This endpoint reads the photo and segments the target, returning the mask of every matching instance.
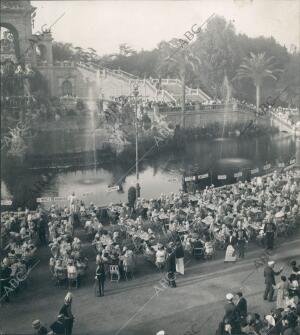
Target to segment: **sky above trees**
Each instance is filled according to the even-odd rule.
[[[201,0],[197,1],[32,1],[32,5],[38,8],[33,31],[40,30],[44,23],[50,26],[64,13],[63,17],[52,27],[53,38],[58,41],[67,42],[86,48],[92,47],[101,55],[118,52],[120,44],[126,43],[137,50],[150,50],[156,47],[163,40],[169,40],[173,38],[183,38],[185,33],[195,24],[199,26],[213,13],[223,16],[235,26],[237,33],[244,33],[251,37],[263,36],[268,37],[272,36],[281,44],[286,46],[288,50],[292,44],[299,48],[300,42],[300,0]]]

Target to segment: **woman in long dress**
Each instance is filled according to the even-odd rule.
[[[180,273],[180,274],[184,275],[184,250],[181,241],[179,240],[177,244],[176,251],[176,272]]]
[[[285,276],[281,276],[281,281],[277,284],[276,289],[277,287],[277,296],[276,305],[277,309],[281,308],[285,309],[286,307],[286,299],[288,295],[288,293],[289,285],[286,277]]]
[[[236,262],[236,253],[234,248],[232,244],[230,244],[227,246],[224,262]]]

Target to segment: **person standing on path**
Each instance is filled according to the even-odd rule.
[[[275,262],[273,261],[269,261],[267,266],[265,267],[264,272],[265,284],[266,286],[264,294],[264,300],[268,300],[270,303],[273,299],[274,290],[274,286],[276,285],[275,279],[275,276],[280,274],[283,270],[282,266],[281,269],[277,272],[274,271]]]
[[[104,296],[104,291],[105,273],[105,269],[104,264],[101,258],[100,258],[98,262],[98,265],[96,269],[96,275],[95,279],[97,279],[98,280],[99,296]]]
[[[266,235],[266,249],[269,250],[273,250],[274,246],[274,239],[275,235],[276,227],[274,223],[271,218],[269,218],[267,223],[265,224],[264,231]]]
[[[65,334],[66,335],[72,335],[73,324],[74,322],[74,317],[72,313],[71,306],[72,308],[72,294],[69,292],[68,292],[64,300],[64,304],[61,309],[60,308],[59,314],[62,314],[64,316]]]
[[[247,242],[248,238],[245,230],[241,228],[240,227],[237,233],[237,243],[238,257],[240,258],[244,258],[245,252],[245,246]]]
[[[184,275],[184,250],[180,238],[178,242],[177,241],[176,252],[176,272],[180,273],[180,274]]]
[[[276,305],[277,309],[281,308],[285,309],[286,307],[286,299],[288,296],[289,284],[286,277],[285,276],[281,276],[281,282],[278,283],[276,287],[277,289],[277,296]]]
[[[170,243],[167,249],[168,254],[167,257],[166,263],[167,279],[170,287],[175,288],[176,286],[176,256],[174,248],[173,250],[173,245],[174,244]]]

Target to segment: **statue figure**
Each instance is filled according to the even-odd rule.
[[[17,67],[15,71],[15,74],[20,75],[22,75],[24,73],[22,68],[20,64],[18,65],[17,66]]]
[[[30,64],[26,64],[25,67],[25,74],[28,75],[33,75],[34,73],[34,71],[32,69]]]

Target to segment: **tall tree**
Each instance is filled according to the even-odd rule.
[[[185,112],[186,90],[186,84],[187,76],[190,71],[196,72],[198,69],[201,63],[200,59],[196,56],[188,46],[186,41],[179,39],[172,39],[169,43],[165,42],[160,43],[159,48],[161,52],[162,57],[162,61],[159,67],[159,71],[162,75],[163,72],[168,73],[176,73],[180,79],[181,83],[181,123],[182,127],[185,127]]]
[[[266,57],[265,53],[255,54],[251,52],[249,57],[245,57],[237,72],[236,78],[244,78],[251,79],[256,89],[256,112],[258,116],[260,102],[261,88],[265,79],[269,78],[277,80],[276,73],[282,72],[282,70],[275,68],[274,57]]]
[[[289,106],[294,107],[298,107],[300,114],[300,77],[299,73],[300,65],[300,53],[295,53],[290,56],[290,61],[285,65],[283,73],[279,79],[277,87],[279,91],[280,95],[280,100],[286,102]]]
[[[201,60],[201,68],[197,76],[200,80],[200,82],[205,83],[208,88],[211,95],[219,98],[223,95],[221,91],[223,80],[226,74],[230,82],[233,77],[234,77],[236,68],[240,65],[240,52],[239,47],[236,42],[236,36],[233,24],[231,21],[227,22],[224,17],[216,16],[207,23],[206,29],[197,34],[197,39],[191,48],[195,51],[194,52]]]

